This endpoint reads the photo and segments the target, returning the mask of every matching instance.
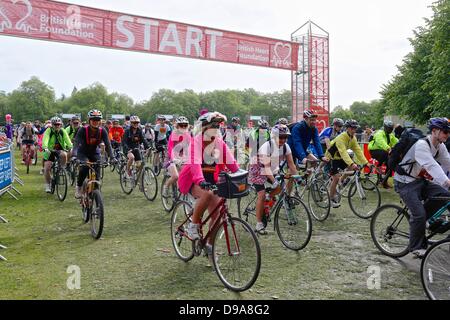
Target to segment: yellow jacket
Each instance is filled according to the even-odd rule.
[[[350,149],[355,153],[358,164],[364,165],[368,163],[368,161],[365,157],[363,152],[360,147],[355,136],[354,135],[352,139],[345,130],[344,132],[331,141],[330,147],[327,151],[325,156],[330,159],[339,160],[344,160],[348,166],[352,165],[354,162],[348,154],[347,150]]]

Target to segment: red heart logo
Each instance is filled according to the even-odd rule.
[[[286,43],[279,42],[275,44],[274,49],[274,56],[272,60],[272,62],[275,66],[279,66],[290,67],[292,63],[290,62],[291,57],[292,49],[291,45]]]
[[[24,32],[29,33],[31,30],[38,31],[30,25],[25,22],[32,14],[33,9],[31,3],[27,0],[11,0],[11,3],[15,5],[21,1],[26,7],[26,11],[20,10],[13,10],[14,13],[20,15],[20,19],[16,23],[14,27],[16,30],[20,30]],[[13,21],[8,16],[5,12],[9,12],[5,9],[0,6],[0,19],[3,18],[3,21],[0,22],[0,32],[2,32],[6,29],[13,29]]]

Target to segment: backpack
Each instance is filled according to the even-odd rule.
[[[89,126],[85,126],[85,130],[86,140],[87,145],[91,145],[89,137]],[[97,141],[101,141],[102,139],[102,129],[103,129],[100,125],[99,130],[99,134],[97,139],[95,140]],[[97,146],[99,144],[98,142]]]
[[[293,127],[299,122],[294,122],[287,125],[287,126],[290,132],[292,132]]]
[[[406,175],[410,176],[411,169],[407,173],[403,167],[407,165],[411,165],[415,163],[415,161],[406,162],[400,165],[403,159],[403,158],[410,149],[417,141],[426,137],[421,130],[415,128],[411,128],[404,131],[401,136],[397,144],[392,148],[391,153],[388,160],[388,168],[395,170],[395,172],[401,175]],[[426,139],[427,142],[430,146],[430,142]],[[434,156],[437,157],[439,152]]]

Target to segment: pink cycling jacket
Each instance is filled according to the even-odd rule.
[[[189,162],[184,165],[179,175],[178,184],[179,189],[182,194],[187,194],[190,190],[193,184],[199,185],[201,182],[205,180],[202,170],[202,164],[204,160],[204,151],[205,147],[203,143],[203,134],[197,134],[191,141],[189,148]],[[239,166],[228,148],[222,138],[216,137],[213,143],[214,148],[217,152],[217,159],[218,159],[214,176],[215,181],[217,181],[219,173],[227,169],[232,172],[235,172],[239,170]]]
[[[182,158],[182,160],[186,160],[183,158],[189,154],[188,151],[188,147],[190,143],[191,138],[192,138],[189,132],[185,132],[184,134],[179,134],[174,131],[170,136],[168,144],[168,153],[170,161],[173,161],[175,157],[176,158]]]

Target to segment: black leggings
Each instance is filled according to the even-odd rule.
[[[388,152],[383,150],[371,150],[369,151],[372,158],[377,160],[379,162],[379,166],[381,166],[383,163],[386,164],[386,174],[382,182],[384,184],[386,183],[388,178],[392,175],[392,170],[387,166],[388,158]]]
[[[89,168],[86,166],[80,166],[79,171],[77,183],[77,186],[80,187],[82,186],[84,181],[88,175],[89,173]],[[88,156],[84,154],[80,153],[78,153],[77,158],[80,162],[85,162],[89,161],[92,162],[96,162],[100,160],[100,154],[96,154]],[[98,165],[95,170],[96,172],[97,180],[101,179],[100,178],[100,168]]]

